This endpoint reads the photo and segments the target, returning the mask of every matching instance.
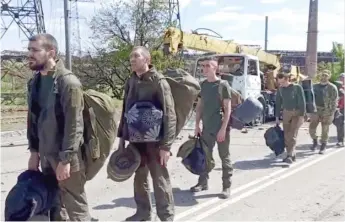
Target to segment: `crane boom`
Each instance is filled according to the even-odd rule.
[[[256,56],[260,62],[266,65],[276,73],[281,67],[280,59],[280,55],[276,55],[266,52],[262,50],[250,47],[240,45],[230,41],[219,40],[217,39],[202,35],[184,32],[174,27],[171,27],[166,30],[164,37],[164,44],[165,50],[173,54],[184,48],[201,51],[208,52],[214,52],[219,54],[232,53],[237,53],[251,55]],[[293,66],[291,71],[293,75],[299,76],[300,72],[299,67]]]

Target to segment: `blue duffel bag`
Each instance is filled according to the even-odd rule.
[[[280,126],[279,125],[275,125],[277,126],[271,127],[268,129],[266,131],[264,135],[265,141],[267,146],[274,152],[276,156],[278,156],[284,152],[285,146],[284,137],[284,133]]]

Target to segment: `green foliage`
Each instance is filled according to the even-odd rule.
[[[323,62],[319,63],[317,68],[318,72],[319,73],[323,71],[323,70],[327,70],[331,71],[332,74],[330,80],[332,82],[334,82],[338,80],[341,73],[344,73],[344,49],[342,44],[341,43],[333,42],[333,47],[331,51],[335,56],[337,58],[338,62],[331,63],[327,63]],[[319,81],[319,75],[317,75],[314,80],[317,81]]]
[[[125,82],[131,73],[129,61],[129,56],[134,46],[138,45],[145,46],[151,51],[152,63],[157,69],[163,72],[168,68],[183,67],[183,62],[177,57],[167,57],[163,56],[162,47],[164,30],[170,25],[168,6],[165,1],[157,0],[150,0],[144,1],[138,0],[126,1],[120,0],[106,5],[98,11],[97,15],[92,20],[90,26],[94,34],[92,39],[94,48],[92,53],[90,52],[88,57],[83,59],[75,66],[74,70],[80,77],[83,83],[86,87],[109,93],[115,98],[122,99]]]
[[[174,56],[166,56],[164,55],[162,50],[155,50],[151,52],[152,62],[152,63],[158,71],[163,72],[168,68],[182,68],[184,65],[184,61],[178,57]]]

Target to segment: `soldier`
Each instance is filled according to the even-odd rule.
[[[51,220],[56,221],[68,220],[67,215],[71,221],[87,221],[91,219],[89,213],[87,200],[84,187],[86,182],[85,169],[81,156],[81,145],[83,141],[83,118],[82,113],[84,106],[82,86],[78,78],[65,68],[62,60],[58,58],[58,45],[56,40],[51,34],[40,34],[30,38],[28,48],[28,64],[31,70],[36,71],[35,76],[28,83],[29,92],[28,97],[28,125],[27,132],[30,154],[28,165],[28,170],[38,170],[40,163],[43,174],[55,174],[60,188],[60,193],[56,199],[56,206],[50,212]],[[65,78],[60,88],[63,89],[57,96],[55,81],[61,78]],[[57,108],[56,103],[60,105]]]
[[[212,151],[217,141],[219,155],[222,162],[222,171],[223,188],[220,197],[225,199],[230,197],[231,178],[233,170],[230,158],[229,145],[230,147],[230,128],[228,125],[231,109],[231,90],[227,81],[222,81],[216,76],[216,72],[218,65],[218,61],[215,59],[208,59],[203,62],[202,67],[202,71],[206,78],[206,80],[202,82],[200,96],[196,108],[196,116],[195,135],[201,135],[208,148]],[[207,173],[200,176],[197,184],[191,188],[191,192],[198,192],[204,190],[208,190],[208,181],[209,177]],[[223,84],[222,89],[222,97],[221,99],[219,91],[220,84]],[[200,120],[202,120],[202,132],[200,128]],[[223,109],[223,116],[221,110]]]
[[[336,145],[339,147],[344,147],[344,112],[344,88],[340,88],[342,89],[339,89],[339,101],[338,106],[339,110],[342,115],[340,119],[340,122],[339,126],[338,124],[336,125],[337,131],[337,141],[338,141]]]
[[[321,145],[319,153],[322,154],[325,152],[326,146],[328,139],[329,127],[332,123],[337,106],[338,96],[338,92],[337,87],[333,84],[329,82],[329,77],[330,79],[331,74],[329,70],[324,70],[320,75],[320,83],[313,85],[315,95],[316,113],[310,114],[310,120],[309,131],[310,135],[313,140],[313,145],[311,146],[311,150],[314,151],[318,144],[317,140],[316,129],[320,121],[321,123],[322,130],[321,137]]]
[[[118,135],[120,139],[119,146],[122,150],[125,144],[125,140],[129,140],[128,124],[124,118],[126,114],[133,104],[139,101],[151,101],[154,103],[158,103],[162,106],[163,114],[163,139],[158,143],[132,143],[141,154],[142,163],[135,173],[134,182],[134,197],[137,207],[137,211],[133,216],[126,218],[126,221],[146,221],[151,220],[151,198],[148,181],[148,175],[150,171],[153,183],[157,214],[161,221],[173,221],[174,217],[174,203],[171,183],[167,167],[168,160],[171,154],[170,149],[175,138],[176,122],[176,115],[174,106],[174,102],[169,84],[165,79],[161,79],[157,87],[155,80],[164,77],[161,73],[157,72],[155,68],[150,64],[151,58],[149,51],[145,47],[139,46],[133,49],[130,55],[130,62],[133,73],[127,81],[126,80],[122,116],[119,126]]]
[[[291,164],[296,160],[295,148],[296,144],[296,140],[300,126],[304,123],[304,116],[306,112],[306,103],[303,89],[300,85],[296,84],[290,82],[291,71],[291,67],[283,67],[280,72],[277,76],[279,87],[277,91],[276,100],[275,114],[276,118],[276,124],[279,125],[280,110],[283,110],[282,117],[283,115],[283,124],[285,144],[287,152],[287,156],[282,161]]]

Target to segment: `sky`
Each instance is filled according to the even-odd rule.
[[[188,32],[200,28],[207,28],[213,30],[221,35],[224,40],[231,39],[240,44],[261,45],[264,49],[265,23],[265,16],[268,16],[268,50],[297,50],[306,51],[306,46],[309,4],[309,0],[196,0],[179,0],[180,4],[180,9],[182,30]],[[345,10],[344,0],[319,0],[318,47],[318,51],[331,51],[333,40],[344,44],[345,38],[344,36],[345,30],[344,18]],[[58,40],[61,51],[65,51],[63,9],[63,0],[42,0],[45,19],[45,23],[47,32],[53,34]],[[94,2],[82,2],[78,3],[79,9],[81,37],[82,48],[86,48],[90,44],[89,37],[91,34],[88,24],[92,17],[96,15],[98,9],[117,0],[88,0]],[[1,40],[1,50],[25,50],[27,46],[24,34],[21,33],[16,25],[12,25],[5,35]],[[15,5],[18,0],[13,0]]]

